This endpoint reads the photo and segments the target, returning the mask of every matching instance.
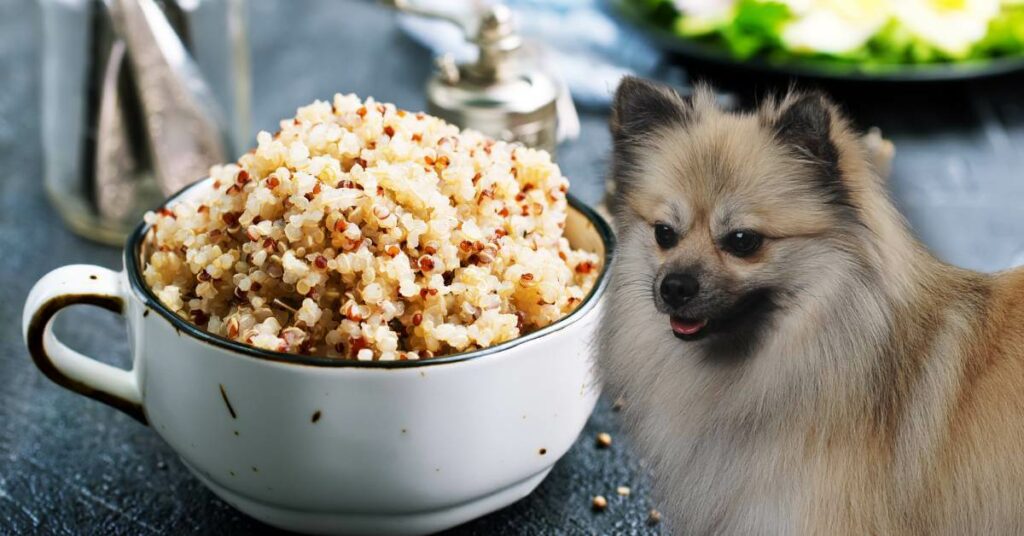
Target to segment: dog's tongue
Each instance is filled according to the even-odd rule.
[[[707,323],[707,319],[699,320],[686,320],[672,316],[670,319],[671,326],[674,332],[683,335],[692,335],[700,331]]]

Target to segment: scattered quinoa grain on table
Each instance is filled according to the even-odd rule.
[[[598,448],[607,448],[611,446],[612,442],[612,436],[608,433],[603,432],[596,435],[596,444]]]
[[[649,513],[647,521],[648,525],[656,525],[660,522],[662,517],[660,512],[655,509],[651,509]]]
[[[606,509],[608,504],[606,498],[601,495],[597,495],[592,498],[592,506],[593,510],[598,511],[602,511]]]
[[[621,496],[626,497],[630,496],[631,492],[631,489],[627,486],[618,486],[616,492],[617,490],[617,494]]]
[[[568,210],[568,182],[546,152],[492,140],[472,131],[463,131],[436,118],[349,95],[336,95],[331,103],[319,101],[299,109],[295,118],[282,121],[279,133],[259,132],[256,148],[233,163],[211,169],[212,189],[145,216],[150,227],[145,241],[144,278],[161,302],[180,316],[213,333],[267,350],[359,360],[415,360],[493,346],[546,326],[572,312],[588,295],[597,277],[600,260],[596,254],[571,248],[563,234]]]

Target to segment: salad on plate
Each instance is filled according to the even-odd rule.
[[[771,59],[805,58],[857,65],[862,68],[931,64],[945,64],[1010,57],[1024,57],[1024,0],[624,0],[628,9],[646,21],[683,39],[715,43],[726,49],[730,56],[740,61],[761,55]]]

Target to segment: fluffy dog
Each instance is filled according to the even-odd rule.
[[[674,533],[685,534],[1024,534],[1024,270],[988,275],[952,267],[934,258],[912,235],[888,197],[870,150],[833,103],[821,94],[792,92],[747,114],[722,111],[706,87],[687,100],[666,87],[628,77],[617,90],[611,124],[614,147],[611,174],[617,188],[611,203],[619,239],[601,337],[600,366],[608,389],[625,394],[624,419],[653,470],[663,509]]]

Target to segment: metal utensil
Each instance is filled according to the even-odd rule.
[[[114,0],[112,4],[116,29],[126,43],[142,109],[145,115],[145,126],[154,167],[161,190],[167,195],[206,175],[210,166],[227,160],[228,130],[211,91],[204,81],[198,68],[163,13],[153,0]]]
[[[98,112],[94,169],[94,194],[99,212],[108,218],[120,221],[135,216],[139,199],[146,186],[143,182],[152,182],[151,174],[145,172],[128,125],[125,91],[130,82],[127,71],[126,45],[121,39],[112,44],[102,79],[101,94]]]

